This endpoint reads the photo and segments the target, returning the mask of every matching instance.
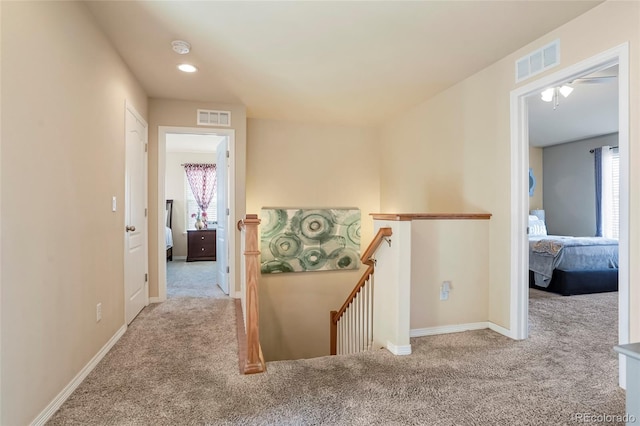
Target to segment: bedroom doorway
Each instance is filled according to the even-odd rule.
[[[217,286],[217,269],[220,264],[226,264],[230,267],[224,271],[229,283],[234,281],[234,240],[227,241],[229,249],[217,252],[215,246],[218,223],[222,220],[224,226],[233,215],[235,181],[234,174],[235,167],[234,162],[235,154],[234,129],[218,129],[171,127],[160,126],[158,134],[158,202],[164,204],[158,214],[164,215],[166,198],[184,197],[183,201],[173,200],[173,214],[172,221],[175,225],[172,233],[174,238],[172,251],[173,261],[168,261],[169,255],[161,249],[158,261],[158,301],[165,301],[170,294],[187,296],[195,291],[201,297],[225,297],[230,294],[228,286]],[[220,191],[229,210],[229,216],[222,218],[214,217],[217,213],[216,205],[219,200],[212,200],[209,205],[207,227],[199,230],[194,228],[195,220],[190,217],[189,203],[194,204],[194,200],[189,201],[189,185],[184,174],[184,165],[188,163],[211,163],[216,165],[217,183],[223,182],[226,191]],[[178,273],[180,277],[190,276],[189,271],[194,271],[195,277],[204,276],[213,285],[204,288],[199,284],[189,283],[183,288],[173,288],[168,291],[167,280],[167,265],[172,267],[171,274]],[[217,169],[217,150],[226,146],[229,153],[228,168]],[[165,217],[159,218],[158,222],[162,232],[159,237],[165,245]],[[195,250],[195,240],[203,246]],[[170,147],[180,146],[179,153]],[[170,166],[169,159],[176,163]],[[172,184],[172,189],[165,185]],[[209,239],[212,245],[209,250]]]
[[[523,86],[511,92],[511,176],[512,185],[511,194],[511,270],[510,275],[511,285],[510,306],[511,338],[524,339],[528,337],[529,271],[529,249],[527,231],[529,208],[529,129],[527,97],[539,96],[542,91],[550,87],[560,87],[564,84],[589,74],[617,65],[618,69],[618,142],[620,157],[620,209],[619,218],[620,232],[619,245],[618,338],[620,344],[629,343],[629,155],[629,63],[628,42],[607,51]],[[620,385],[624,388],[625,368],[624,359],[620,356]],[[559,98],[560,107],[563,97]]]

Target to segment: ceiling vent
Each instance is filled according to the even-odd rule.
[[[560,40],[555,40],[555,41],[523,57],[516,61],[516,83],[520,82],[526,79],[549,69],[559,64],[560,56]]]
[[[215,126],[230,127],[230,122],[231,112],[229,111],[208,110],[198,109],[197,112],[197,124],[207,126]]]

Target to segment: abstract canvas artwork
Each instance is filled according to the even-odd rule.
[[[303,209],[263,208],[261,212],[261,273],[303,272],[316,271],[358,269],[359,263],[361,214],[359,209],[351,208],[319,209]]]

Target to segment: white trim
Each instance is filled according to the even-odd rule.
[[[127,326],[123,325],[102,348],[89,362],[71,381],[49,404],[34,420],[31,424],[33,426],[40,425],[44,425],[51,417],[62,405],[87,376],[97,365],[122,336],[127,331]]]
[[[487,322],[488,326],[491,330],[507,337],[511,337],[511,334],[509,329],[503,327],[496,324],[492,322]]]
[[[432,327],[417,329],[410,329],[410,337],[421,337],[434,335],[455,333],[474,330],[485,329],[489,328],[489,324],[486,322],[479,322],[475,323],[460,324],[443,326]]]
[[[241,299],[242,297],[242,292],[240,291],[236,291],[233,297],[233,298],[237,299]]]
[[[528,253],[526,231],[526,222],[528,213],[528,139],[526,97],[550,86],[554,86],[594,71],[617,63],[619,67],[618,87],[619,93],[619,107],[618,142],[621,161],[620,166],[620,225],[619,254],[619,331],[619,344],[629,343],[629,267],[629,85],[629,43],[627,42],[516,89],[511,92],[511,109],[510,114],[511,136],[511,212],[510,329],[511,338],[522,339],[527,338],[528,318]],[[625,379],[625,360],[620,356],[619,384],[624,387]]]
[[[151,304],[158,303],[162,302],[159,297],[150,297],[149,299],[149,303]]]
[[[490,329],[503,335],[510,337],[509,330],[490,322],[478,322],[474,323],[471,323],[441,326],[416,329],[410,329],[410,337],[421,337],[435,335],[455,333],[469,331],[484,329]]]
[[[412,345],[395,345],[391,342],[387,341],[386,349],[390,351],[392,354],[397,355],[410,355],[412,351],[411,346]]]
[[[166,135],[170,133],[207,135],[211,134],[227,136],[228,140],[229,160],[229,191],[228,195],[229,221],[228,245],[229,261],[229,281],[230,291],[234,291],[236,284],[236,241],[235,234],[231,232],[236,220],[236,205],[235,201],[236,193],[236,154],[235,129],[204,128],[188,127],[158,126],[158,204],[157,208],[158,240],[158,247],[165,247],[164,219],[165,201],[166,151]],[[158,250],[158,299],[166,302],[166,250]]]
[[[186,256],[173,256],[173,259],[176,260],[186,260]]]

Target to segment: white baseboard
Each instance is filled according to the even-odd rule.
[[[454,333],[488,328],[500,334],[511,337],[509,330],[493,323],[488,321],[482,322],[461,324],[415,329],[410,329],[410,337],[421,337],[433,335]]]
[[[123,325],[90,361],[53,400],[34,420],[31,424],[33,426],[37,426],[44,425],[51,417],[62,405],[76,388],[78,387],[87,376],[96,366],[127,330],[127,326]]]
[[[238,291],[236,292],[235,293],[233,297],[236,299],[240,299],[242,295],[242,292]]]
[[[410,355],[412,351],[411,346],[412,345],[396,345],[388,341],[386,347],[392,354],[397,355]]]
[[[512,335],[510,330],[491,322],[488,322],[489,326],[490,329],[498,333],[510,338],[514,338]]]
[[[159,297],[149,297],[149,302],[150,304],[155,303],[160,303],[164,301]]]
[[[176,260],[186,260],[186,256],[173,256],[173,259]]]

